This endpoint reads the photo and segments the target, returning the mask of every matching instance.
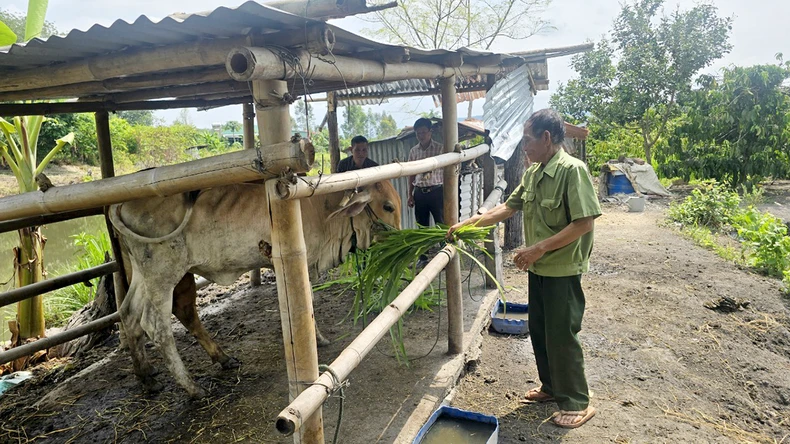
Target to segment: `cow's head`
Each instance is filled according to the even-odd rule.
[[[328,219],[332,219],[338,217],[355,217],[367,209],[374,220],[380,221],[387,225],[397,229],[401,228],[401,202],[400,197],[395,189],[389,181],[386,180],[364,188],[356,190],[350,190],[345,193],[339,204],[339,208],[329,215]]]
[[[357,235],[357,245],[363,248],[367,248],[376,232],[389,226],[399,230],[401,226],[401,200],[396,190],[389,181],[386,180],[359,190],[347,191],[339,204],[339,208],[330,215],[328,219],[340,217],[354,217],[353,227]]]

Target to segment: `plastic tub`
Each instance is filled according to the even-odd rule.
[[[447,406],[442,406],[433,413],[426,423],[420,430],[414,440],[412,444],[498,444],[498,419],[494,416],[468,411]],[[440,425],[441,428],[430,429],[435,425]]]
[[[505,334],[519,335],[528,334],[528,304],[522,304],[510,302],[503,303],[501,300],[498,300],[491,313],[491,326],[497,332]]]
[[[608,191],[610,195],[619,193],[626,194],[631,194],[635,193],[633,186],[625,175],[621,173],[619,174],[615,174],[616,172],[611,174],[609,179],[608,186]]]

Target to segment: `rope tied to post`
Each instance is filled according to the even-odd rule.
[[[317,382],[313,382],[313,385],[319,385],[325,388],[328,396],[327,400],[331,397],[336,395],[339,391],[339,396],[337,396],[340,400],[337,423],[334,434],[333,440],[333,444],[337,444],[343,415],[345,396],[344,389],[350,385],[349,380],[341,381],[336,372],[328,365],[319,364],[319,370],[329,374],[332,380],[334,388],[330,388],[324,384]]]

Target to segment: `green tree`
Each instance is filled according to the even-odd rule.
[[[312,135],[316,127],[315,122],[312,105],[303,100],[299,100],[294,104],[293,115],[291,122],[292,124],[292,132],[302,134],[303,136]]]
[[[672,132],[667,145],[656,152],[660,172],[669,176],[694,177],[700,179],[712,178],[734,185],[744,184],[749,188],[765,177],[790,178],[790,97],[787,90],[782,86],[790,77],[790,63],[778,65],[761,65],[749,67],[732,67],[724,70],[720,77],[705,75],[698,79],[699,88],[686,94],[680,102],[685,113]]]
[[[430,49],[457,49],[463,47],[490,50],[497,40],[504,38],[512,40],[523,40],[542,32],[553,28],[542,16],[552,0],[488,0],[484,1],[456,0],[429,2],[418,0],[401,0],[397,7],[375,12],[369,20],[378,25],[376,30],[362,30],[373,36],[393,43]],[[473,101],[469,100],[468,117],[472,117]]]
[[[341,129],[343,136],[350,139],[357,135],[365,135],[366,137],[370,136],[368,125],[368,116],[360,105],[347,104],[344,108],[344,121],[341,125]]]
[[[130,111],[117,111],[116,116],[127,121],[130,125],[136,125],[153,126],[158,123],[156,118],[154,116],[154,111],[150,110],[134,110]]]
[[[241,123],[237,121],[227,121],[223,126],[223,130],[232,132],[233,134],[237,134],[241,133],[242,127],[243,127]]]
[[[668,121],[678,113],[677,102],[678,96],[691,88],[692,78],[704,68],[730,51],[729,35],[732,19],[719,17],[717,8],[709,4],[700,4],[688,10],[676,10],[667,16],[663,14],[663,0],[637,0],[633,3],[625,4],[615,21],[611,33],[611,42],[605,39],[591,52],[575,56],[571,64],[580,76],[561,86],[551,100],[551,105],[572,119],[597,119],[603,123],[639,130],[646,160],[651,161],[652,149],[666,133]]]

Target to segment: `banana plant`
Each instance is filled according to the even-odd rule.
[[[48,0],[29,0],[27,14],[25,22],[24,42],[40,36],[44,26],[46,13],[48,6]],[[4,23],[0,21],[0,47],[13,44],[18,41],[18,37],[12,29]]]
[[[58,152],[64,147],[73,143],[74,133],[69,134],[55,141],[55,145],[40,162],[37,162],[37,148],[40,129],[45,120],[44,116],[13,117],[12,123],[0,117],[0,130],[5,138],[0,140],[0,154],[11,169],[17,180],[20,193],[36,191],[39,184],[49,183],[42,172]],[[14,263],[17,288],[43,280],[45,276],[43,264],[43,251],[46,240],[42,235],[40,227],[35,226],[18,230],[20,244],[14,250]],[[20,341],[25,339],[43,336],[45,327],[44,320],[43,297],[41,295],[18,302],[17,315]]]

